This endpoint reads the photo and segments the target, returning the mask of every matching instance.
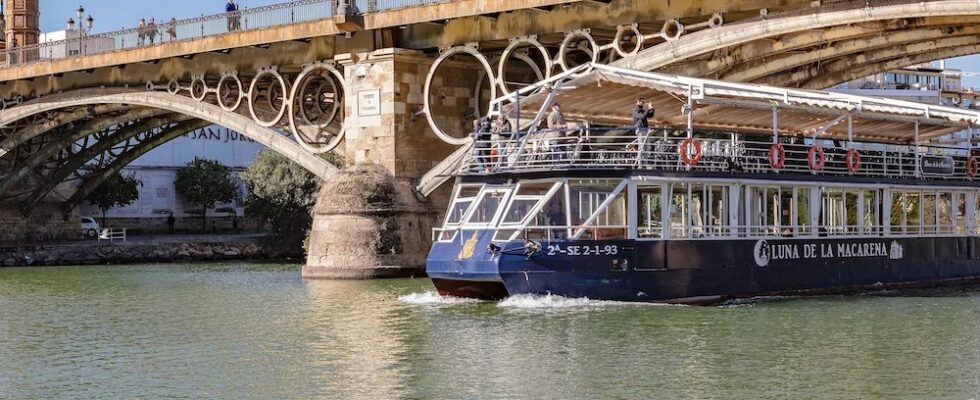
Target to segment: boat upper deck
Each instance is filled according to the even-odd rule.
[[[980,121],[980,113],[973,110],[829,92],[778,88],[760,85],[733,83],[635,71],[602,65],[586,64],[494,100],[491,104],[491,114],[503,115],[520,129],[477,132],[459,171],[463,175],[486,175],[548,171],[624,169],[663,171],[798,174],[962,181],[972,181],[978,174],[978,159],[973,157],[974,128]],[[637,107],[656,110],[649,119],[649,128],[638,125],[634,117]],[[551,115],[560,111],[561,119]]]

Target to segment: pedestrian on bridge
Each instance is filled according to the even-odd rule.
[[[169,35],[169,40],[172,41],[176,41],[177,39],[177,22],[176,18],[172,18],[169,22],[167,27],[167,31]]]
[[[234,31],[240,28],[238,13],[239,8],[237,4],[232,0],[228,0],[228,3],[226,4],[225,11],[228,15],[227,19],[228,23],[228,31]]]
[[[156,22],[155,23],[155,18],[151,18],[150,23],[146,26],[147,35],[150,44],[154,44],[156,36],[158,32],[158,26]]]
[[[139,23],[137,27],[137,45],[142,47],[145,43],[146,35],[146,28],[147,28],[145,19],[141,18]]]

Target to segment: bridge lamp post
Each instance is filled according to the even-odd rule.
[[[78,37],[79,46],[78,44],[79,55],[83,55],[83,50],[84,36],[92,31],[94,24],[94,18],[90,15],[86,18],[84,18],[85,9],[81,4],[75,12],[79,22]],[[69,18],[67,22],[69,32],[74,30],[75,22],[73,18]],[[82,24],[83,20],[85,24]]]

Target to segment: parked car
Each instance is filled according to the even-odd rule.
[[[81,231],[84,237],[95,238],[98,234],[101,228],[97,221],[94,218],[82,216],[81,219]]]

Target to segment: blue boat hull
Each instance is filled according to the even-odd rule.
[[[435,243],[429,257],[426,270],[441,294],[492,299],[519,294],[549,294],[607,300],[688,303],[710,303],[733,298],[773,295],[825,294],[900,287],[925,287],[977,281],[980,276],[980,238],[949,237],[832,239],[822,238],[775,240],[574,241],[542,242],[540,251],[525,257],[523,241],[498,244],[500,252],[488,250],[489,232],[465,231],[453,243]]]

